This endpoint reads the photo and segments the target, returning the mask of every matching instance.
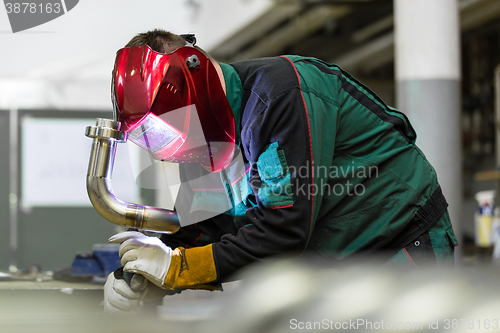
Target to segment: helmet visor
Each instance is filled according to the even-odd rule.
[[[169,124],[165,122],[160,118],[151,113],[149,113],[139,124],[134,130],[129,133],[129,139],[138,145],[152,153],[153,153],[165,147],[177,138],[181,137],[181,132]]]

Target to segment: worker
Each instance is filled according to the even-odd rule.
[[[116,117],[131,140],[150,152],[155,159],[180,163],[183,182],[177,201],[184,225],[178,233],[157,238],[132,230],[113,236],[109,241],[120,244],[120,257],[125,272],[140,274],[149,280],[144,290],[134,291],[122,280],[111,274],[106,284],[106,307],[116,310],[134,310],[147,295],[164,295],[169,290],[220,288],[219,283],[230,279],[240,269],[254,262],[276,256],[311,255],[331,264],[357,258],[375,257],[385,263],[404,262],[405,269],[423,266],[441,266],[453,263],[453,250],[457,243],[450,221],[445,200],[434,169],[416,144],[416,133],[405,115],[383,102],[374,92],[337,66],[314,58],[297,56],[272,57],[225,64],[217,62],[195,44],[194,35],[178,35],[162,30],[153,30],[136,36],[118,52],[113,73],[113,95]],[[201,186],[196,182],[205,177],[219,180],[222,186],[209,188]]]

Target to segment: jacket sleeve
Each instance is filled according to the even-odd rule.
[[[173,249],[180,247],[186,248],[204,246],[211,243],[219,241],[224,233],[212,219],[211,219],[196,223],[187,226],[181,227],[179,231],[174,234],[165,234],[161,236],[161,239],[165,244]]]
[[[311,122],[301,89],[298,86],[282,93],[267,101],[252,92],[247,104],[253,109],[244,111],[251,114],[247,115],[246,124],[242,131],[242,141],[247,158],[252,164],[249,183],[257,199],[257,207],[248,209],[246,214],[249,224],[241,229],[234,235],[224,235],[221,241],[213,244],[213,251],[219,279],[223,281],[240,268],[252,262],[273,255],[300,255],[306,248],[318,209],[320,199],[319,182],[314,176],[313,140],[311,130]],[[335,128],[330,130],[334,138]]]

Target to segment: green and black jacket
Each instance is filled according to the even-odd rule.
[[[415,143],[416,134],[405,115],[387,105],[369,89],[338,67],[313,58],[287,56],[238,62],[229,65],[221,64],[226,82],[228,99],[235,115],[240,150],[245,164],[243,177],[227,173],[223,187],[212,193],[205,193],[205,198],[215,198],[219,195],[233,196],[237,193],[246,197],[225,214],[183,228],[178,234],[161,238],[171,247],[202,246],[213,242],[213,252],[219,280],[223,280],[240,268],[250,263],[273,255],[313,253],[335,263],[358,254],[376,253],[386,250],[394,254],[406,244],[430,228],[446,209],[447,205],[439,187],[435,171]],[[177,201],[203,202],[203,192],[186,190]],[[194,219],[197,208],[190,207],[189,212]]]

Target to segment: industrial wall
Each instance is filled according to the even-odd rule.
[[[107,239],[114,233],[115,226],[101,217],[90,204],[82,207],[68,205],[56,206],[44,206],[25,207],[22,201],[23,179],[23,154],[22,147],[24,131],[21,121],[27,117],[47,120],[56,119],[94,119],[98,117],[110,117],[110,112],[84,111],[48,111],[18,110],[18,135],[18,173],[17,186],[19,190],[17,196],[17,217],[13,221],[9,209],[11,197],[9,201],[11,175],[9,165],[11,161],[9,151],[9,111],[0,111],[0,174],[0,227],[2,231],[0,235],[0,270],[8,270],[11,260],[17,261],[17,267],[25,269],[32,265],[38,265],[44,270],[51,270],[70,266],[75,255],[79,252],[90,252],[94,243],[107,243]],[[61,136],[60,145],[50,149],[56,150],[61,162],[65,159],[75,159],[72,155],[74,149],[67,139]],[[17,228],[17,233],[12,235],[12,222]],[[68,187],[66,195],[71,196],[72,189]],[[81,181],[83,188],[85,183],[84,173]],[[84,136],[84,127],[78,135]],[[91,144],[91,139],[87,139],[89,149]]]

